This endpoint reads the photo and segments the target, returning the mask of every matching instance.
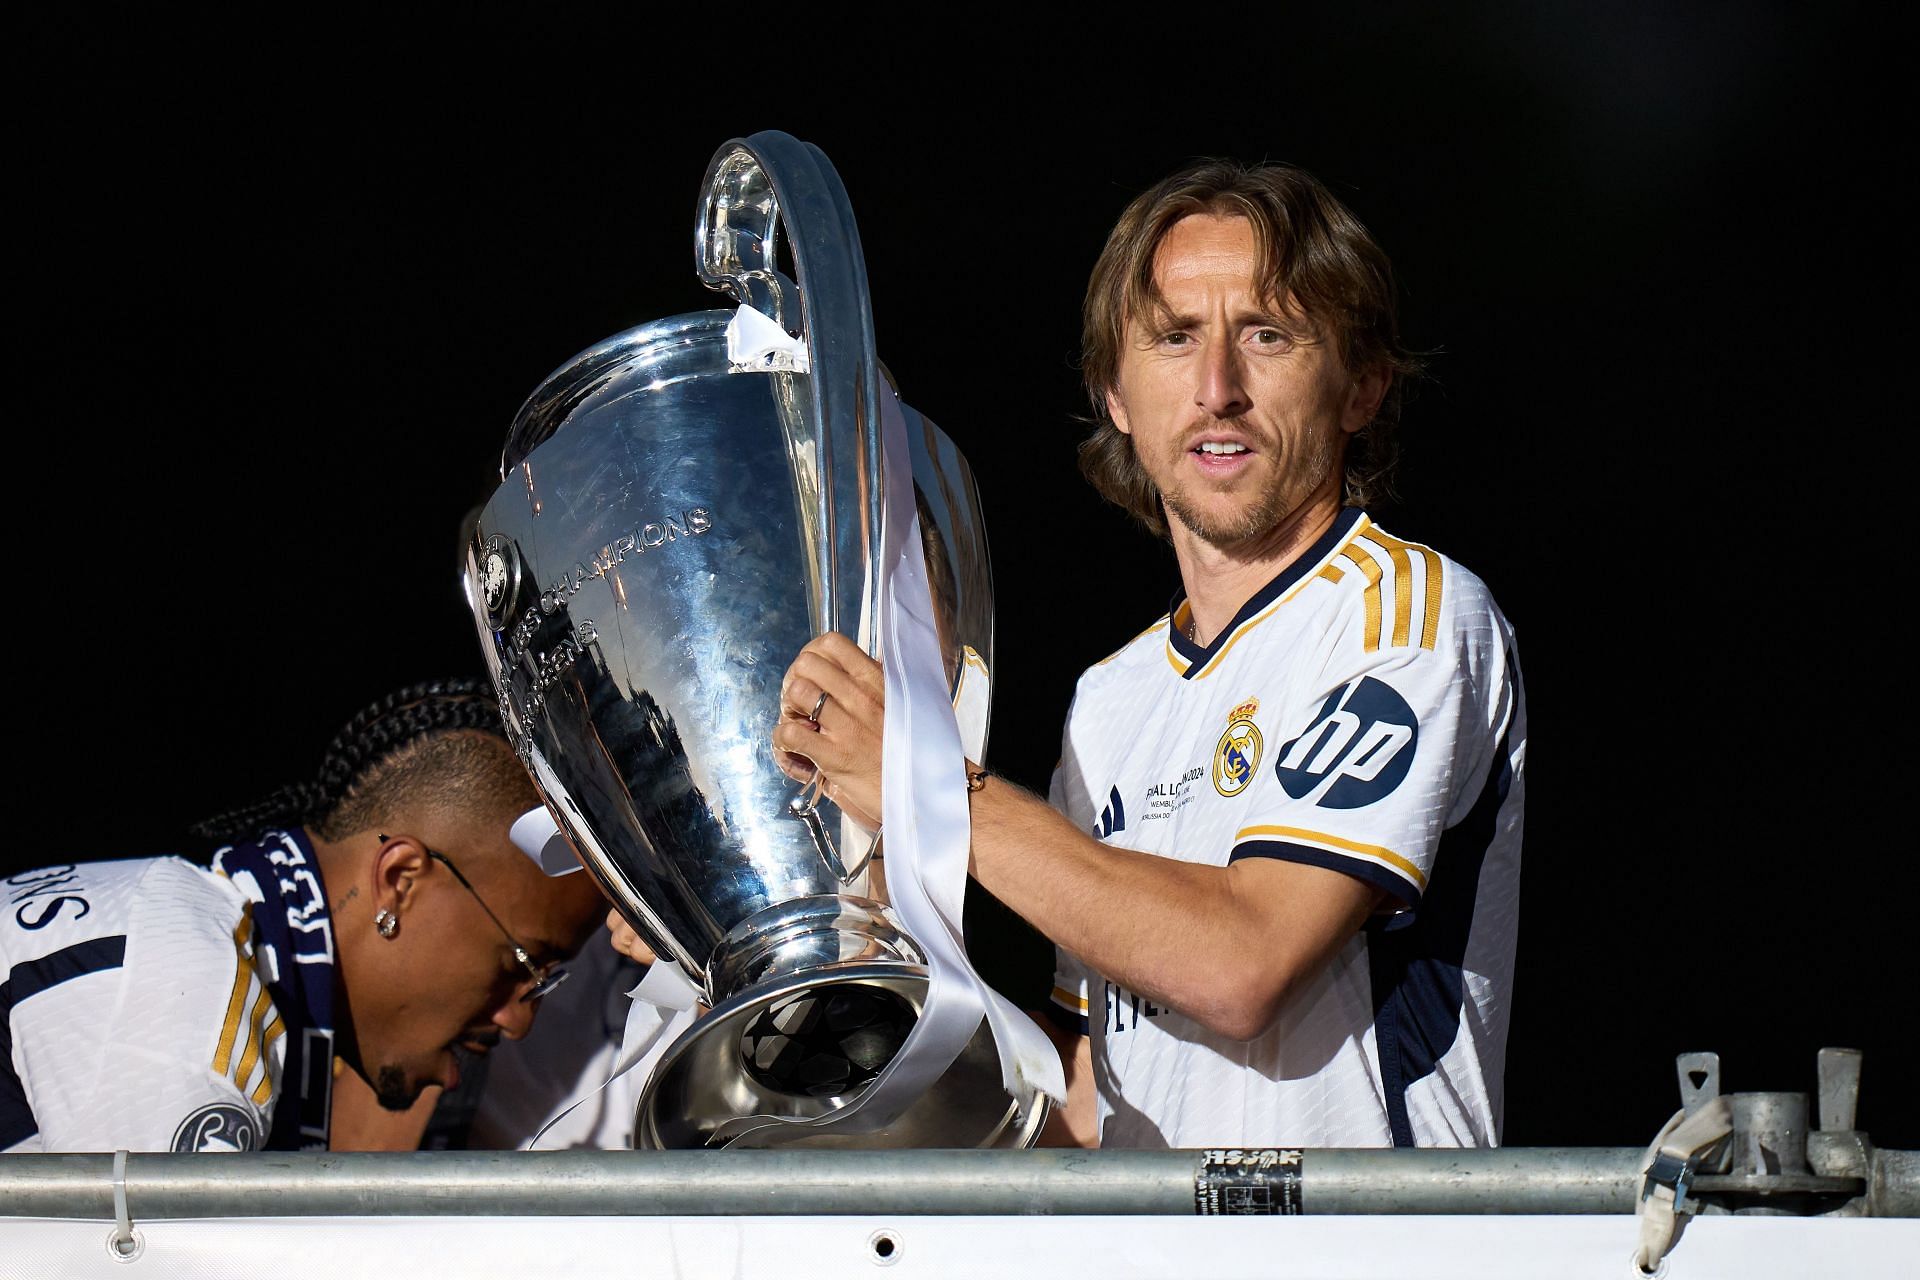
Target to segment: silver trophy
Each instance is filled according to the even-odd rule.
[[[640,1102],[635,1145],[666,1150],[719,1144],[744,1116],[814,1119],[855,1099],[896,1053],[921,1010],[929,979],[923,950],[870,890],[872,836],[775,766],[769,742],[785,667],[814,634],[837,629],[874,651],[882,528],[880,397],[897,398],[876,358],[864,262],[845,188],[823,153],[780,132],[727,144],[710,164],[694,244],[701,278],[741,307],[670,317],[623,332],[579,354],[546,379],[515,417],[501,460],[502,484],[481,512],[467,549],[466,590],[501,697],[508,732],[590,873],[656,952],[690,974],[711,1011],[666,1050]],[[903,404],[940,643],[967,746],[982,749],[994,619],[987,549],[972,471],[946,435]],[[878,1134],[806,1133],[801,1145],[1030,1146],[1045,1116],[1045,1096],[1008,1097],[993,1040],[984,1022],[950,1069]],[[795,270],[784,275],[776,258],[783,237]]]

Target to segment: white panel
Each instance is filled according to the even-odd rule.
[[[463,1280],[581,1277],[585,1280],[718,1280],[735,1277],[901,1280],[1182,1277],[1285,1277],[1289,1280],[1450,1280],[1628,1280],[1636,1231],[1632,1217],[1551,1217],[1047,1218],[460,1218],[270,1219],[140,1223],[145,1250],[129,1263],[108,1256],[109,1223],[0,1219],[0,1278],[65,1276],[80,1280],[183,1280],[296,1270],[302,1280],[358,1280],[373,1276],[456,1276]],[[1667,1280],[1797,1280],[1809,1276],[1845,1276],[1852,1280],[1910,1280],[1920,1249],[1920,1220],[1715,1218],[1693,1220],[1668,1262]],[[884,1231],[895,1243],[891,1262],[876,1261],[873,1242]]]

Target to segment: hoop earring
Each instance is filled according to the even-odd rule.
[[[390,910],[383,908],[376,913],[374,920],[377,933],[384,939],[391,939],[397,934],[399,923],[397,916]]]

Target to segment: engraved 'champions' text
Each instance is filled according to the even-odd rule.
[[[631,554],[642,554],[651,549],[659,548],[680,538],[704,535],[712,526],[711,514],[707,508],[694,507],[678,516],[668,516],[659,522],[647,522],[632,532],[623,534],[594,554],[588,563],[577,563],[541,594],[539,604],[541,614],[551,614],[561,607],[588,582],[604,576]]]

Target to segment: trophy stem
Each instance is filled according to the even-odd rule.
[[[805,1121],[846,1105],[872,1082],[896,1056],[922,1013],[930,980],[923,955],[883,905],[863,898],[823,895],[785,901],[753,915],[730,932],[707,969],[715,1002],[711,1011],[666,1051],[638,1107],[636,1145],[670,1149],[723,1143],[726,1120],[756,1116]],[[931,1145],[1028,1145],[1044,1113],[1044,1099],[1018,1106],[1001,1091],[992,1034],[983,1025],[958,1066],[899,1125],[900,1134]],[[810,1133],[807,1145],[895,1145],[899,1137]]]
[[[885,956],[873,961],[846,960],[802,968],[744,986],[692,1025],[664,1052],[637,1104],[634,1144],[641,1149],[678,1150],[737,1145],[776,1146],[794,1142],[818,1148],[925,1146],[940,1147],[1026,1147],[1036,1140],[1049,1108],[1044,1093],[1013,1099],[1004,1092],[992,1030],[983,1022],[950,1070],[886,1129],[870,1133],[810,1129],[750,1121],[815,1121],[853,1102],[893,1060],[924,1009],[930,977],[924,964]]]
[[[709,993],[715,1006],[751,986],[826,965],[850,962],[871,963],[892,961],[916,966],[925,964],[924,955],[884,904],[849,895],[817,895],[786,900],[747,917],[727,933],[707,965]]]

